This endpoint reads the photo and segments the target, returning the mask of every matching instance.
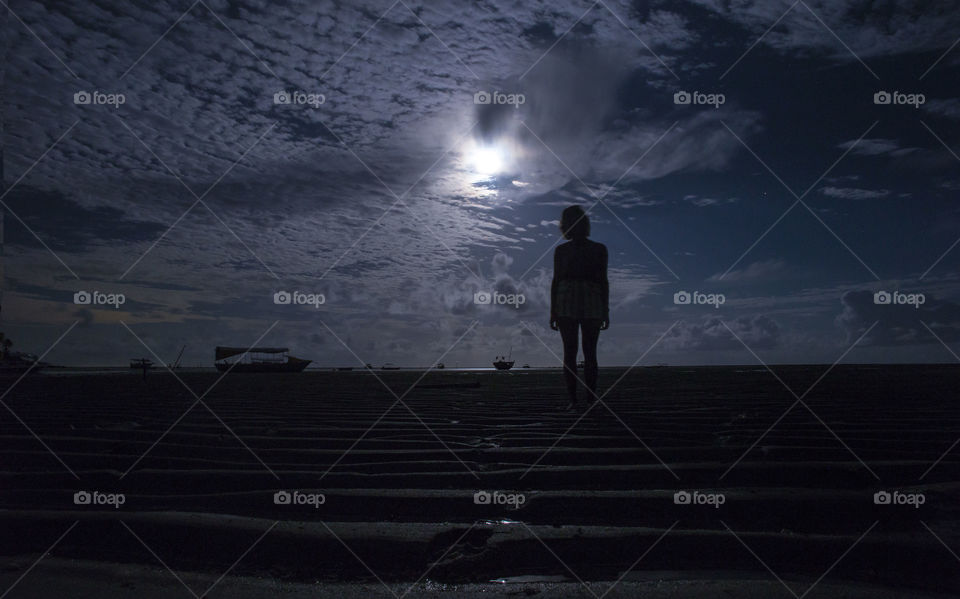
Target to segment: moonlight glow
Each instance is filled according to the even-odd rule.
[[[491,176],[503,172],[506,167],[506,157],[504,151],[496,146],[488,146],[474,145],[467,153],[467,158],[470,168],[477,174],[485,176]]]

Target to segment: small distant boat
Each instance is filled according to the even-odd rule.
[[[312,360],[305,360],[288,355],[289,348],[271,347],[252,347],[248,348],[217,346],[215,350],[215,365],[218,371],[223,372],[228,371],[242,373],[273,373],[302,372]],[[229,361],[229,357],[241,356],[237,360]]]
[[[585,361],[583,360],[579,360],[576,365],[578,369],[584,369],[585,367]]]
[[[399,367],[392,363],[386,363],[382,365],[381,369],[384,370],[399,370]]]
[[[130,360],[130,369],[143,370],[149,369],[153,367],[153,363],[150,359],[144,358],[134,358]]]
[[[493,366],[498,370],[508,370],[512,368],[515,363],[512,359],[512,345],[510,351],[507,357],[498,356],[494,362],[493,361]]]
[[[173,370],[179,369],[180,368],[182,356],[185,349],[186,345],[183,345],[180,350],[177,357],[173,363],[170,368]]]
[[[445,367],[444,363],[440,362],[438,362],[435,368],[438,369],[444,369]]]
[[[525,364],[521,367],[527,369],[531,368],[529,364]]]

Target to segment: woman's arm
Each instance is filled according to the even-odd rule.
[[[601,268],[602,278],[601,282],[603,299],[602,297],[604,318],[602,328],[604,329],[608,328],[610,319],[609,316],[609,282],[607,273],[608,261],[608,254],[606,246],[601,244],[602,251]]]

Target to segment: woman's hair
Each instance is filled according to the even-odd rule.
[[[590,222],[588,217],[582,208],[578,205],[573,205],[563,210],[560,223],[560,227],[563,237],[567,239],[584,239],[588,237],[590,233]]]

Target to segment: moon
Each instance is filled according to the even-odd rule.
[[[500,173],[504,169],[505,161],[502,151],[495,147],[478,147],[473,149],[470,157],[470,161],[473,168],[478,174],[485,175],[494,175]]]

